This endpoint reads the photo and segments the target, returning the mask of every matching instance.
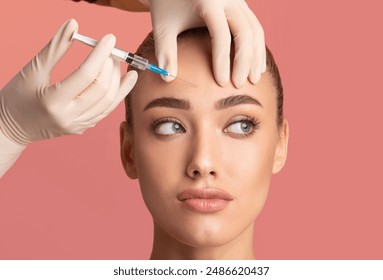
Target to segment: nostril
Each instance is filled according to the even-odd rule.
[[[216,172],[214,171],[204,172],[203,170],[199,170],[198,168],[191,171],[190,169],[190,172],[187,172],[188,175],[194,178],[201,177],[209,176],[216,177]]]
[[[198,170],[194,170],[193,172],[193,176],[197,176],[201,174]],[[216,172],[215,171],[211,171],[210,170],[209,175],[214,176],[216,175]]]

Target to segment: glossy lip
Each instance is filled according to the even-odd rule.
[[[209,188],[201,189],[192,188],[186,190],[182,192],[177,195],[177,199],[181,202],[183,206],[190,210],[201,213],[212,213],[220,211],[226,208],[233,198],[230,194],[220,189],[213,188]]]

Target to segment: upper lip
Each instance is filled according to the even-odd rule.
[[[177,195],[178,200],[183,201],[183,200],[192,199],[217,199],[226,200],[228,201],[233,200],[233,197],[227,192],[221,189],[213,188],[205,188],[201,189],[197,188],[191,188],[184,191],[183,191]]]

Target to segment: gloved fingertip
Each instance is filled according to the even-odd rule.
[[[106,35],[99,41],[103,40],[109,44],[115,45],[116,43],[116,36],[113,34],[108,34]]]
[[[131,70],[125,74],[122,79],[121,86],[122,89],[126,90],[126,94],[125,96],[129,94],[129,93],[136,83],[138,78],[138,74],[137,71],[133,70]]]
[[[257,67],[253,67],[250,72],[249,77],[249,81],[253,84],[255,84],[259,81],[260,77],[260,71]]]
[[[169,76],[171,75],[165,76],[161,75],[161,78],[166,82],[170,82],[174,80],[176,76],[176,75]]]
[[[261,71],[258,69],[255,75],[255,77],[253,81],[251,82],[254,84],[258,83],[260,81],[261,77]]]
[[[163,68],[164,69],[168,72],[169,76],[168,74],[167,76],[161,75],[161,77],[165,82],[170,82],[174,80],[178,73],[177,60],[176,58],[169,58],[162,64],[164,65]]]
[[[72,39],[74,32],[77,32],[78,28],[78,24],[76,20],[72,18],[72,19],[67,20],[63,25],[64,27],[63,34],[63,38],[64,38],[69,41],[72,41]]]
[[[133,70],[129,70],[126,74],[132,77],[136,77],[137,79],[138,75],[138,72],[136,70],[132,69]]]
[[[131,82],[135,83],[136,82],[138,78],[138,74],[136,70],[131,70],[125,74],[126,78],[129,82],[129,83],[133,83]]]
[[[228,80],[224,79],[216,78],[216,80],[217,84],[221,86],[221,87],[225,87],[228,83]]]
[[[229,80],[229,75],[224,74],[226,73],[222,73],[218,72],[220,73],[215,73],[215,79],[218,85],[220,85],[222,87],[226,86],[228,83],[230,79]]]
[[[229,83],[230,79],[230,59],[225,56],[220,58],[214,58],[213,56],[213,71],[214,77],[218,85],[222,87],[226,86]]]
[[[267,68],[267,63],[265,58],[264,61],[264,62],[262,66],[262,72],[261,70],[262,73],[266,72]]]
[[[73,18],[72,18],[68,20],[67,19],[67,23],[66,28],[67,28],[74,31],[75,31],[76,29],[77,31],[79,26],[77,21]]]
[[[233,85],[238,89],[244,86],[246,80],[246,76],[245,78],[241,76],[237,77],[239,76],[235,77],[233,77]]]
[[[104,36],[97,42],[96,49],[98,45],[99,46],[101,47],[98,47],[104,50],[102,52],[109,55],[112,50],[116,44],[116,39],[115,35],[111,34],[108,34]]]

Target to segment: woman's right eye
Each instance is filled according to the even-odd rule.
[[[155,131],[157,134],[164,135],[172,135],[186,132],[185,128],[178,122],[172,121],[165,121],[155,125]]]

